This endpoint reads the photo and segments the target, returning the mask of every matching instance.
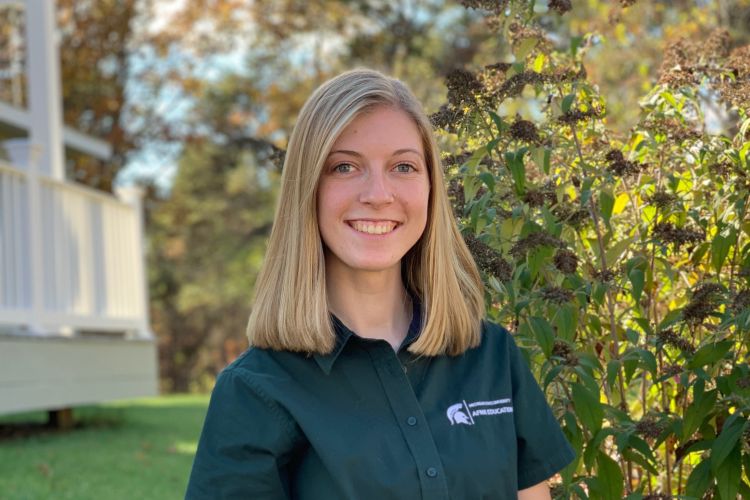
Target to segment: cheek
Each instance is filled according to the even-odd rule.
[[[428,213],[430,189],[429,185],[423,185],[414,189],[410,197],[411,203],[411,210],[415,212],[415,215],[418,215],[422,218],[426,219]]]

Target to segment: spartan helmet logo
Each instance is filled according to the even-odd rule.
[[[446,413],[451,425],[458,424],[473,425],[463,408],[464,404],[460,403],[453,405],[449,407]]]

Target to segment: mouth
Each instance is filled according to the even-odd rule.
[[[356,231],[361,233],[375,235],[382,235],[390,233],[402,224],[395,221],[385,220],[381,221],[363,220],[350,220],[346,223]]]

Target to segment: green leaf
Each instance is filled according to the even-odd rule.
[[[619,466],[613,459],[601,451],[597,458],[597,462],[598,466],[597,475],[600,480],[603,487],[602,496],[606,499],[621,499],[624,487],[624,478]]]
[[[514,183],[516,194],[523,195],[525,191],[525,172],[524,155],[519,152],[519,154],[513,155],[513,159],[508,164]]]
[[[694,355],[688,364],[688,368],[693,369],[709,364],[713,363],[723,358],[733,345],[733,341],[729,340],[725,340],[716,343],[704,345]]]
[[[630,449],[626,449],[622,451],[623,457],[627,460],[632,461],[640,465],[654,475],[658,475],[659,473],[655,466],[646,459],[646,458]]]
[[[554,341],[554,334],[552,327],[546,319],[538,316],[533,316],[529,318],[529,323],[535,337],[546,357],[549,358],[551,354]]]
[[[495,183],[495,179],[493,175],[491,173],[487,172],[483,172],[478,175],[478,176],[481,181],[488,187],[490,191],[494,191]]]
[[[618,241],[611,246],[605,253],[607,261],[608,268],[614,268],[617,262],[620,258],[630,247],[633,243],[634,239],[632,238],[623,238],[622,240]]]
[[[705,393],[698,393],[694,387],[694,400],[686,410],[683,421],[682,436],[682,440],[686,440],[690,438],[694,432],[698,429],[705,418],[713,408],[717,397],[717,390],[715,389]]]
[[[711,451],[711,468],[714,474],[718,474],[719,469],[735,447],[739,440],[743,432],[747,420],[735,413],[726,421],[720,434],[714,442]]]
[[[639,451],[652,465],[656,460],[653,451],[650,445],[644,440],[638,436],[634,435],[630,439],[628,443],[630,447]]]
[[[572,395],[575,408],[580,421],[589,431],[595,434],[601,428],[603,416],[603,409],[600,401],[598,391],[595,395],[587,387],[575,381],[572,385]]]
[[[729,454],[716,471],[715,473],[720,499],[733,499],[738,498],[737,495],[741,478],[741,444],[738,443],[731,449]]]
[[[535,164],[547,174],[549,174],[550,160],[550,156],[551,152],[549,148],[539,147],[533,147],[530,152],[531,157]]]
[[[711,243],[711,263],[718,274],[720,272],[725,260],[728,255],[734,239],[731,234],[727,235],[723,235],[719,232],[714,238]]]
[[[585,39],[581,36],[576,36],[571,38],[570,45],[570,51],[572,56],[575,57],[577,53],[579,48],[582,44],[584,40]]]
[[[653,353],[645,349],[638,349],[635,351],[638,356],[640,361],[640,365],[643,369],[647,371],[653,376],[656,374],[657,368],[657,362],[656,358]]]
[[[527,38],[518,43],[515,50],[514,55],[519,61],[525,59],[528,54],[534,49],[538,42],[538,38],[530,37],[532,38]]]
[[[593,467],[594,462],[600,452],[599,448],[602,442],[609,436],[613,434],[613,430],[610,428],[606,429],[602,429],[597,432],[593,439],[588,442],[583,455],[584,465],[588,471]]]
[[[701,499],[710,486],[712,482],[710,462],[708,459],[699,463],[692,471],[687,481],[685,494],[690,497]]]
[[[577,315],[577,308],[570,304],[564,304],[558,308],[553,321],[554,324],[557,328],[557,335],[562,339],[572,342],[574,339],[578,320]]]
[[[634,301],[638,304],[644,287],[645,281],[645,274],[642,270],[637,268],[633,268],[628,274],[628,277],[631,283],[632,287],[631,295]]]
[[[563,98],[561,106],[562,110],[563,113],[567,113],[570,109],[573,102],[575,98],[575,94],[568,94]]]
[[[599,202],[601,213],[606,225],[609,226],[614,206],[615,201],[614,197],[610,191],[604,190],[600,192],[599,198]]]
[[[564,367],[561,365],[557,365],[547,372],[544,378],[543,382],[543,386],[545,391],[549,385],[557,376],[561,372]]]
[[[490,116],[495,125],[496,125],[498,133],[502,134],[508,127],[504,122],[502,118],[496,113],[492,111],[489,111]]]
[[[739,498],[742,498],[746,499],[750,498],[750,485],[748,485],[745,481],[741,481],[740,485],[739,486]],[[746,471],[749,470],[746,467]]]
[[[621,360],[613,360],[607,363],[607,383],[609,387],[613,386],[617,376],[619,370],[621,365]]]

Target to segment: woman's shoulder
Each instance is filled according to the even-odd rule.
[[[251,346],[242,353],[222,370],[219,376],[223,374],[231,374],[249,377],[267,379],[288,379],[301,367],[309,363],[311,358],[304,354],[291,352],[257,348]]]
[[[508,348],[516,344],[510,331],[501,325],[488,319],[482,319],[481,336],[481,345],[490,348]]]

